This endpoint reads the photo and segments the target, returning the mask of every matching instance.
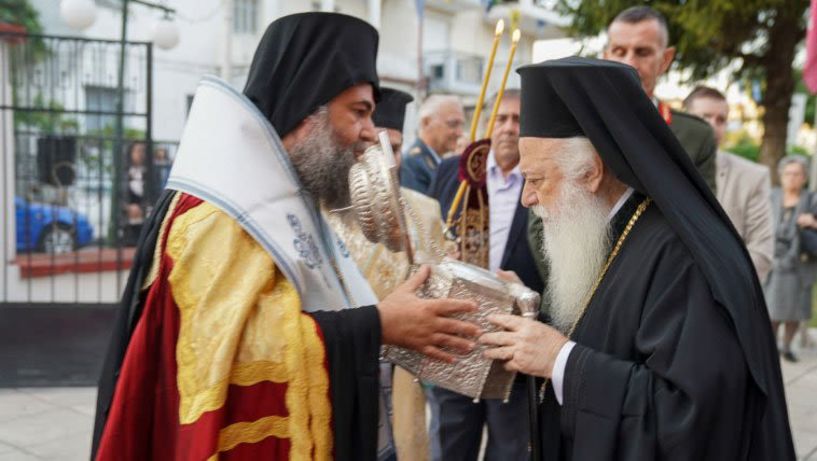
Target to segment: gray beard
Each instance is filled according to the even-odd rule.
[[[293,146],[290,150],[290,158],[304,188],[320,205],[329,209],[347,208],[351,202],[348,177],[350,169],[356,161],[355,152],[356,144],[344,148],[338,142],[330,123],[328,110],[323,107],[309,117],[314,118],[314,123],[311,130],[304,139]]]
[[[533,212],[543,218],[543,254],[550,264],[550,269],[546,294],[550,302],[550,313],[554,327],[566,335],[579,318],[611,248],[610,226],[607,217],[610,209],[601,200],[573,184],[566,184],[562,189],[558,204],[559,209],[553,214],[540,205],[533,207]]]

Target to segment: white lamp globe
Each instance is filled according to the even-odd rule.
[[[153,33],[153,41],[156,46],[165,50],[173,48],[179,43],[179,33],[176,24],[168,18],[162,18],[155,23]]]
[[[96,7],[93,0],[61,0],[60,7],[60,15],[63,21],[71,28],[77,30],[84,30],[93,24],[96,18]]]

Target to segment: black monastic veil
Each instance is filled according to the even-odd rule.
[[[716,459],[718,455],[735,454],[735,458],[762,459],[788,459],[794,456],[785,403],[779,361],[761,288],[748,254],[732,224],[682,148],[641,87],[635,69],[622,64],[585,58],[571,57],[522,67],[521,137],[558,138],[586,136],[617,178],[637,191],[632,200],[648,197],[654,201],[613,265],[576,330],[577,345],[569,359],[565,380],[565,404],[561,427],[577,460],[598,456],[636,459],[640,457]],[[708,364],[719,365],[718,360],[737,362],[712,373],[724,388],[707,381]],[[730,424],[740,433],[733,440],[707,441]],[[602,408],[620,420],[591,423],[589,413]],[[705,406],[722,404],[708,399],[713,395],[742,400],[735,405],[723,401],[723,411]],[[609,392],[609,400],[619,399],[618,407],[590,390]],[[692,376],[674,381],[676,374]],[[726,414],[729,408],[744,414]],[[700,350],[707,343],[715,350]],[[592,383],[607,379],[606,385]]]

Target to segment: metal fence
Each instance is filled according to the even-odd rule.
[[[70,37],[26,35],[0,33],[0,68],[3,86],[0,101],[0,152],[3,187],[0,214],[3,218],[0,304],[91,304],[116,302],[125,283],[137,236],[167,175],[177,143],[152,141],[152,48],[149,42],[126,42],[124,87],[123,140],[116,135],[118,66],[121,42]]]

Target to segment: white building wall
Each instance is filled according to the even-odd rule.
[[[378,71],[381,77],[387,84],[391,83],[393,87],[398,81],[410,86],[416,85],[416,80],[418,76],[417,64],[418,54],[418,18],[413,1],[404,1],[384,0],[382,8],[378,63]]]
[[[178,140],[186,118],[187,96],[193,93],[202,75],[218,73],[219,56],[222,51],[218,46],[222,42],[218,33],[222,24],[225,0],[176,0],[167,3],[178,10],[180,14],[175,21],[179,29],[180,43],[169,51],[153,46],[153,138],[157,140]],[[121,33],[121,16],[119,10],[101,6],[97,6],[97,18],[93,25],[79,34],[65,26],[59,17],[56,0],[32,0],[32,4],[38,9],[46,34],[81,36],[104,39],[118,40]],[[129,41],[151,41],[154,23],[162,16],[161,12],[138,5],[132,5],[129,12],[128,32],[127,37]],[[144,105],[144,99],[137,101],[139,112]],[[143,92],[139,97],[144,98]]]
[[[204,74],[220,75],[239,89],[243,87],[255,49],[267,25],[275,19],[285,15],[319,9],[322,4],[331,4],[335,11],[380,23],[378,70],[383,84],[416,94],[418,74],[418,17],[415,0],[336,0],[332,2],[305,0],[259,0],[258,26],[255,34],[236,34],[232,28],[232,0],[169,0],[161,2],[177,10],[175,20],[181,41],[170,51],[153,47],[153,105],[152,136],[157,141],[179,140],[184,126],[189,99]],[[479,0],[428,0],[425,13],[423,52],[440,51],[456,52],[484,58],[490,48],[496,16],[507,16],[504,10],[496,10],[487,16]],[[16,280],[4,295],[21,299],[33,292],[36,299],[51,300],[55,297],[69,301],[116,300],[124,273],[113,272],[98,274],[67,275],[37,280],[21,279],[14,266],[4,266],[4,280]],[[30,0],[38,11],[46,34],[116,40],[120,38],[121,16],[116,1],[97,0],[97,20],[84,32],[71,31],[59,18],[59,0]],[[131,41],[151,41],[153,26],[163,13],[134,3],[130,8],[127,39]],[[511,33],[507,30],[495,62],[491,88],[492,93],[498,87],[508,54]],[[523,35],[515,60],[516,66],[530,62],[533,36]],[[408,107],[406,121],[406,143],[413,141],[418,101]],[[146,92],[133,92],[137,111],[144,107]],[[466,104],[473,104],[476,95],[472,93],[462,95]],[[512,73],[509,86],[518,86],[516,73]],[[145,129],[131,121],[125,124],[133,128]],[[112,89],[116,84],[115,71],[110,79]],[[102,291],[82,287],[94,287],[103,283]],[[14,242],[7,241],[0,243],[8,248]],[[127,65],[144,65],[144,61]]]
[[[115,303],[121,299],[121,292],[125,287],[130,271],[107,271],[95,273],[70,273],[44,277],[21,277],[19,265],[5,265],[7,280],[5,285],[0,285],[0,301],[14,303],[77,303],[82,304]]]
[[[256,34],[235,34],[228,22],[232,12],[232,0],[170,0],[164,3],[177,10],[176,21],[180,37],[179,45],[169,51],[154,47],[153,108],[153,137],[157,140],[175,140],[179,138],[185,122],[188,101],[202,75],[209,74],[221,75],[239,89],[244,85],[254,51],[266,26],[276,18],[289,14],[315,10],[322,2],[307,0],[259,0],[258,30]],[[446,50],[485,57],[490,48],[496,16],[507,15],[505,10],[495,8],[488,17],[479,1],[458,0],[454,3],[429,1],[426,7],[423,50],[427,51]],[[418,17],[414,0],[379,0],[381,25],[378,69],[384,84],[413,91],[418,76],[417,35]],[[80,34],[90,38],[119,39],[121,20],[118,9],[98,5],[96,23]],[[138,5],[131,5],[127,39],[147,41],[151,39],[153,24],[163,13]],[[46,34],[78,35],[63,24],[59,16],[56,0],[32,0],[32,4],[39,10]],[[368,20],[373,0],[334,0],[334,10]],[[507,31],[497,56],[491,90],[497,89],[508,53],[511,32]],[[514,62],[518,65],[530,62],[533,37],[524,34]],[[509,86],[518,86],[518,77],[513,72],[509,79]],[[465,95],[466,102],[470,103],[474,95]]]

